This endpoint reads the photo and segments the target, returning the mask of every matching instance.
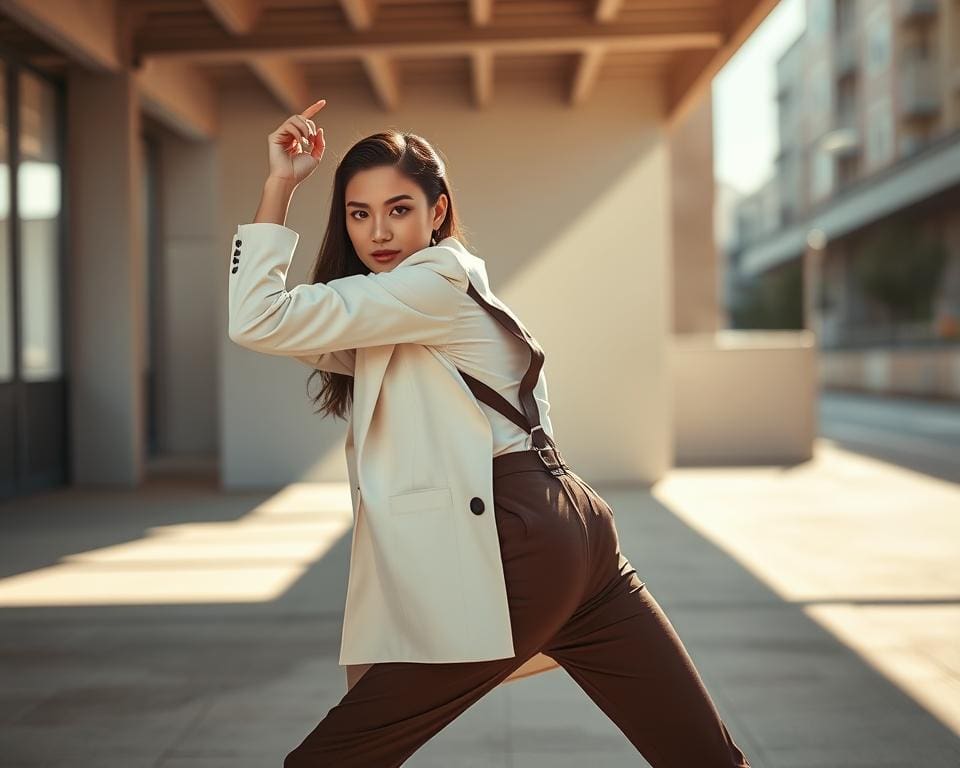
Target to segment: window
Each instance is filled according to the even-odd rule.
[[[7,96],[7,72],[4,62],[0,61],[0,142],[0,222],[0,383],[10,383],[14,377],[14,319],[13,315],[14,295],[12,254],[9,249],[10,206],[9,196],[6,191],[9,185],[9,171],[8,142],[10,121],[6,112]]]
[[[808,26],[811,36],[814,40],[821,40],[825,38],[830,34],[833,17],[833,0],[810,0]]]
[[[837,35],[840,36],[855,32],[856,22],[856,13],[857,9],[855,0],[838,0],[836,8],[837,20]]]
[[[22,257],[20,274],[22,338],[21,367],[23,380],[44,381],[60,378],[63,374],[60,319],[62,305],[60,291],[59,228],[61,193],[61,178],[57,150],[55,93],[50,84],[29,72],[22,72],[20,82],[20,162],[17,173]]]
[[[889,16],[885,13],[874,13],[867,22],[867,69],[870,74],[875,74],[889,67],[891,55],[891,25]],[[876,7],[886,7],[878,3]]]
[[[811,172],[811,199],[815,202],[828,195],[832,192],[835,180],[835,169],[834,158],[832,154],[817,147],[811,150],[812,167]]]
[[[890,97],[886,96],[870,105],[867,118],[866,163],[869,170],[873,170],[890,162],[893,156],[894,142],[893,132],[894,134],[892,107]]]
[[[827,61],[821,58],[812,64],[807,75],[807,96],[803,106],[806,112],[805,118],[807,127],[807,137],[812,140],[823,134],[830,126],[830,122],[833,109],[833,77]]]

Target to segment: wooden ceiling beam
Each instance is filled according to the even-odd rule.
[[[749,37],[777,4],[779,0],[728,0],[722,6],[726,13],[722,43],[711,54],[683,51],[681,64],[671,70],[664,81],[664,110],[667,126],[671,130],[677,126],[709,88],[713,78]]]
[[[471,54],[472,95],[475,106],[480,110],[492,104],[494,76],[494,56],[492,52],[486,49],[476,49]]]
[[[168,62],[150,61],[134,73],[142,109],[162,122],[178,134],[194,140],[210,140],[216,137],[219,131],[219,118],[217,109],[216,86],[210,77],[201,69],[182,62]]]
[[[373,26],[375,19],[375,9],[374,0],[340,0],[341,7],[352,29],[357,30],[368,30]]]
[[[307,80],[302,71],[289,56],[283,55],[257,54],[250,57],[244,62],[285,111],[292,114],[302,111],[313,100],[310,95]],[[204,0],[207,7],[228,33],[238,37],[250,34],[260,16],[262,9],[259,0]]]
[[[252,56],[248,63],[251,70],[287,113],[299,113],[316,99],[311,97],[309,86],[302,69],[288,56]]]
[[[606,51],[602,46],[592,46],[585,49],[580,53],[575,71],[572,80],[569,100],[570,106],[577,106],[583,103],[594,89]]]
[[[193,37],[182,35],[161,40],[141,35],[137,42],[137,54],[141,57],[190,60],[196,62],[242,62],[252,54],[289,55],[300,61],[349,60],[372,54],[407,57],[468,56],[479,47],[497,54],[540,54],[569,53],[597,45],[605,46],[608,51],[671,51],[681,49],[716,49],[724,43],[725,32],[702,22],[673,25],[630,24],[622,23],[614,25],[588,22],[552,27],[547,35],[541,26],[520,25],[468,26],[463,24],[411,29],[383,28],[360,33],[341,29],[317,31],[307,29],[284,35],[251,34],[242,39],[227,37]]]
[[[261,8],[259,0],[203,0],[206,6],[213,16],[219,20],[224,29],[235,36],[246,35],[252,31],[261,13]]]
[[[124,67],[123,26],[116,0],[108,0],[94,4],[81,4],[73,0],[47,0],[40,2],[33,0],[1,0],[0,7],[3,13],[71,59],[95,71],[121,71]]]
[[[469,7],[471,23],[475,26],[485,26],[490,24],[492,20],[493,0],[469,0]]]
[[[608,23],[616,21],[623,5],[623,0],[597,0],[594,11],[594,17],[596,21],[603,23]]]
[[[375,52],[370,52],[362,56],[361,61],[379,103],[386,111],[395,111],[399,105],[399,77],[396,65],[389,56]]]

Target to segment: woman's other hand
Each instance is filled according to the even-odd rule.
[[[311,117],[325,106],[326,100],[322,99],[307,107],[302,113],[292,115],[268,136],[269,176],[283,181],[293,186],[297,185],[309,176],[318,167],[325,145],[322,127],[318,129]]]

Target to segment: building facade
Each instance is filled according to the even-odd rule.
[[[799,274],[809,249],[809,234],[815,230],[826,238],[814,296],[809,297],[817,316],[823,383],[835,387],[960,398],[960,368],[956,346],[960,343],[960,3],[956,0],[807,0],[807,26],[800,38],[782,54],[777,66],[777,105],[781,147],[772,181],[779,194],[778,213],[756,220],[754,213],[771,192],[763,188],[743,200],[751,225],[740,227],[730,260],[738,267],[728,301],[735,307],[739,297],[789,270]]]

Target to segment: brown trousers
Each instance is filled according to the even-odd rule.
[[[730,735],[678,635],[650,591],[621,552],[612,508],[572,470],[558,476],[549,473],[534,449],[503,454],[494,458],[494,504],[517,656],[482,662],[436,663],[390,662],[373,664],[284,761],[284,768],[384,768],[401,765],[422,745],[539,651],[555,660],[618,727],[653,768],[749,768],[749,762]]]

